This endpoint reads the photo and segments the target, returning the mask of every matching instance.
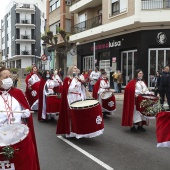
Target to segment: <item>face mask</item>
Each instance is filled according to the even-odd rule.
[[[77,75],[74,71],[73,73],[73,77],[77,76]]]
[[[46,75],[46,78],[50,78],[50,75]]]
[[[2,80],[2,85],[0,86],[4,89],[8,89],[12,87],[13,83],[12,79],[11,78],[7,78]]]

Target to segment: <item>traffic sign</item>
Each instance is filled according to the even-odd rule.
[[[42,62],[43,61],[46,61],[47,59],[47,57],[44,53],[41,57]]]

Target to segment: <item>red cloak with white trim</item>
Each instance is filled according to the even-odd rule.
[[[70,111],[72,110],[69,110],[68,99],[67,100],[68,90],[72,80],[70,79],[72,78],[67,77],[64,79],[63,86],[63,87],[61,95],[61,102],[59,116],[57,124],[57,127],[56,134],[70,134]]]
[[[25,159],[22,161],[17,159],[17,154],[16,156],[16,160],[14,155],[14,161],[17,161],[16,164],[21,166],[22,167],[17,167],[17,170],[40,170],[40,166],[39,163],[37,147],[36,142],[34,128],[33,123],[33,119],[31,114],[30,117],[28,119],[27,125],[29,128],[29,129],[31,136],[32,141],[34,146],[34,153],[31,153],[32,154],[34,155],[35,153],[35,161],[34,159],[32,165],[29,165],[25,165],[24,162],[26,162],[28,163],[29,162]],[[24,109],[30,109],[29,105],[23,93],[20,89],[14,88],[12,88],[7,92],[18,101]],[[23,154],[22,156],[23,158],[30,157],[34,157],[30,155],[27,154],[31,154],[26,152],[24,152],[20,147],[21,151],[19,151]],[[30,144],[28,143],[26,143],[22,142],[26,145]],[[0,89],[2,91],[4,91],[4,89]],[[28,152],[32,151],[30,150],[28,150]],[[2,94],[0,91],[0,95]],[[24,148],[24,145],[23,146]]]
[[[133,116],[134,112],[135,98],[135,90],[136,80],[131,80],[127,85],[124,92],[124,98],[123,109],[122,122],[122,126],[128,126],[132,127],[133,125]]]
[[[39,121],[42,120],[42,116],[43,102],[43,98],[44,92],[43,94],[44,88],[44,86],[46,82],[43,78],[41,78],[39,88],[39,97],[38,110],[38,119]]]
[[[92,96],[93,94],[93,98],[97,100],[98,98],[98,91],[100,87],[100,82],[102,79],[100,77],[94,85],[93,90]]]

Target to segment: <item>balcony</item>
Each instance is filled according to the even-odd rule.
[[[169,9],[170,7],[170,0],[155,0],[157,1],[153,0],[148,0],[144,1],[141,1],[141,8],[142,10],[146,10],[161,9]]]
[[[35,10],[35,5],[33,4],[27,4],[17,3],[16,6],[16,11],[19,12],[25,11],[30,12],[28,11],[34,12]]]
[[[84,10],[88,8],[95,7],[102,4],[102,0],[76,0],[71,3],[73,4],[70,8],[70,13],[77,13]]]
[[[15,39],[16,43],[25,42],[30,42],[34,44],[35,43],[35,39],[31,38],[31,36],[29,35],[16,35],[16,41]]]
[[[94,28],[98,26],[102,25],[102,15],[97,16],[95,17],[80,23],[75,25],[74,26],[72,29],[72,34],[74,34],[87,30]]]
[[[33,54],[32,55],[31,50],[24,50],[20,51],[18,50],[16,54],[16,55],[20,55],[24,56],[22,55],[27,56],[25,55],[29,56],[32,56]]]
[[[29,27],[27,26],[35,28],[35,24],[30,20],[32,19],[19,19],[21,20],[17,19],[16,22],[15,26],[18,28],[21,27],[25,26],[24,27],[26,26]]]

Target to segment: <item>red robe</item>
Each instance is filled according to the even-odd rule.
[[[103,79],[99,78],[97,82],[94,84],[93,91],[92,96],[93,94],[93,98],[97,100],[98,98],[98,91],[100,87],[100,81]]]
[[[44,86],[46,82],[42,77],[40,81],[39,92],[39,97],[38,110],[38,119],[39,121],[42,120],[42,113],[43,99],[43,94]]]
[[[131,80],[127,85],[124,92],[124,98],[123,109],[122,122],[122,126],[128,126],[132,127],[133,125],[133,116],[134,112],[135,98],[135,90],[136,80]]]
[[[68,93],[69,86],[71,83],[71,79],[68,77],[67,76],[64,80],[63,85],[63,87],[61,95],[61,102],[59,116],[57,124],[57,127],[56,134],[70,134],[70,120],[71,122],[70,114],[71,110],[69,109],[67,97]]]
[[[32,139],[35,151],[35,153],[28,153],[22,150],[21,150],[23,161],[17,159],[17,156],[12,159],[11,162],[14,161],[18,166],[15,168],[18,170],[40,170],[38,155],[37,147],[36,142],[34,128],[33,123],[33,119],[31,114],[30,117],[28,119],[27,125],[29,128],[30,133],[31,135],[31,139]],[[30,111],[30,108],[26,99],[24,95],[20,89],[14,88],[12,88],[7,92],[18,101],[24,109],[29,109]],[[27,160],[28,154],[35,154],[35,158],[34,162],[31,166]],[[24,163],[25,161],[27,164],[26,166]],[[5,91],[2,89],[0,89],[1,91]],[[2,94],[0,91],[0,95]],[[19,154],[18,156],[21,158]],[[25,145],[27,145],[26,142]],[[28,150],[29,152],[31,151],[29,150]],[[31,157],[31,155],[28,156]]]

